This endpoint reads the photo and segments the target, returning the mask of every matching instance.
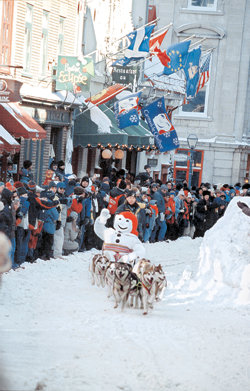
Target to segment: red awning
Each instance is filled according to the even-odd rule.
[[[34,138],[37,139],[42,139],[46,138],[46,131],[17,103],[2,103],[0,106],[0,123],[13,137],[17,138],[22,137],[26,139]]]
[[[0,153],[6,152],[9,153],[15,153],[19,151],[21,146],[20,145],[7,131],[1,124],[0,126]]]

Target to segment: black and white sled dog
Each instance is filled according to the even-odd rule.
[[[108,258],[105,256],[101,254],[96,254],[92,259],[91,263],[90,264],[90,270],[92,277],[92,285],[95,285],[104,287],[105,285],[105,276],[106,270],[110,262]]]
[[[115,274],[116,266],[116,262],[110,262],[107,267],[106,269],[105,278],[105,282],[108,288],[108,298],[110,298],[111,297],[113,293],[113,289]]]
[[[161,264],[155,266],[154,270],[155,274],[155,299],[156,301],[160,301],[163,298],[164,292],[167,286],[167,281],[166,276],[162,268]]]
[[[129,295],[131,287],[131,278],[132,266],[129,264],[121,262],[116,262],[115,273],[114,281],[113,286],[113,292],[115,300],[115,304],[114,308],[117,308],[121,302],[121,306],[122,310],[123,310],[127,302]]]

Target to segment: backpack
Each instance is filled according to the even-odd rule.
[[[111,197],[110,195],[109,200],[109,202],[107,208],[112,216],[113,215],[117,212],[116,211],[118,206],[118,203],[119,199],[124,195],[122,194],[119,195],[115,197]]]

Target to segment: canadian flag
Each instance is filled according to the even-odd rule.
[[[150,54],[153,55],[157,55],[160,61],[165,67],[169,65],[168,64],[170,60],[169,56],[165,53],[167,52],[165,50],[164,52],[160,50],[160,47],[168,31],[168,29],[164,31],[157,34],[157,33],[151,38],[149,42],[150,48]]]

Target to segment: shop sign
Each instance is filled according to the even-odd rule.
[[[91,76],[94,76],[94,66],[92,58],[84,58],[80,61],[78,57],[70,56],[62,56],[58,56],[58,61],[56,75],[56,90],[66,90],[71,91],[75,93],[79,93],[83,91],[88,91],[90,86],[90,82]]]
[[[0,79],[0,103],[19,102],[21,99],[20,93],[20,89],[23,83],[13,79],[1,78]]]
[[[116,65],[118,66],[113,66],[112,71],[112,81],[123,85],[133,84],[138,81],[139,75],[139,68],[136,66],[120,66]]]

